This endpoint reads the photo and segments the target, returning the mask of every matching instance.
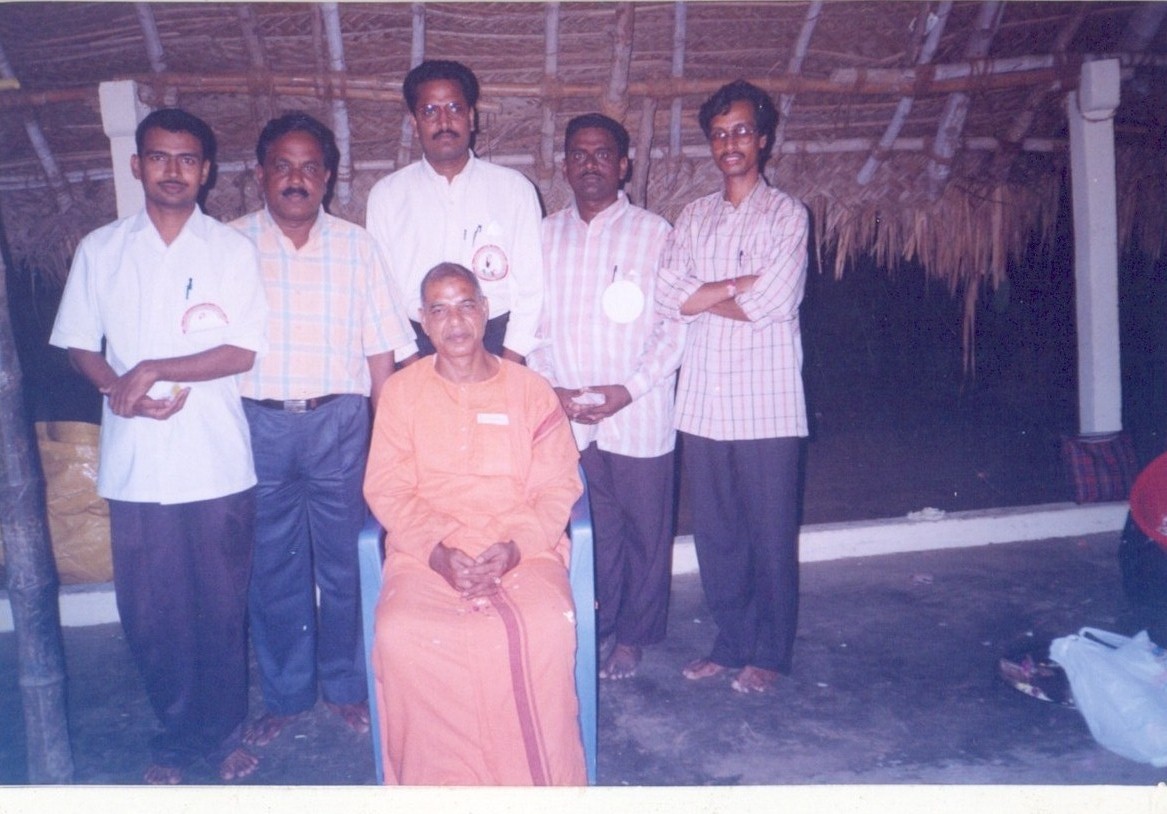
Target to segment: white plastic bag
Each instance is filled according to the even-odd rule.
[[[1160,767],[1167,766],[1167,652],[1153,643],[1144,630],[1132,638],[1085,626],[1078,634],[1054,639],[1050,647],[1050,657],[1065,669],[1075,701],[1096,741],[1107,749],[1130,759]]]

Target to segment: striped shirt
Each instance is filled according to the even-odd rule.
[[[624,384],[634,401],[597,425],[571,424],[580,450],[595,441],[602,450],[633,457],[657,457],[674,448],[673,406],[676,372],[683,346],[684,324],[661,316],[653,305],[660,258],[670,227],[665,219],[631,204],[621,191],[617,201],[587,223],[581,219],[574,204],[546,218],[543,223],[545,303],[540,335],[544,343],[527,359],[530,366],[548,378],[554,386],[572,387]],[[616,322],[606,314],[603,304],[604,292],[615,282],[633,283],[643,297],[643,307],[631,322]]]
[[[361,227],[321,211],[304,246],[297,250],[264,208],[230,224],[257,244],[269,311],[269,352],[259,357],[251,371],[240,375],[240,393],[247,398],[289,400],[333,394],[370,395],[371,380],[366,357],[400,349],[413,343],[414,335],[404,315],[400,297],[372,238]]]
[[[657,302],[666,313],[689,323],[677,394],[677,429],[714,440],[745,440],[808,435],[802,374],[802,354],[798,312],[806,282],[808,216],[803,204],[761,181],[736,209],[719,191],[694,201],[683,209],[664,252]],[[749,274],[759,275],[752,289],[739,295],[736,300],[751,322],[733,320],[705,312],[689,317],[680,316],[680,307],[702,284]]]

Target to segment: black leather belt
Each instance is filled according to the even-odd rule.
[[[288,400],[258,399],[243,398],[244,400],[262,407],[296,413],[301,413],[314,410],[338,398],[344,394],[331,394],[307,399]]]

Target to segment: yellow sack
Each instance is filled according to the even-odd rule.
[[[47,513],[54,555],[62,584],[107,582],[112,580],[108,503],[96,493],[99,426],[81,422],[37,422],[36,432],[46,484]]]

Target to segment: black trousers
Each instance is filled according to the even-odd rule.
[[[799,437],[737,441],[718,441],[683,433],[683,457],[692,514],[696,550],[705,600],[719,631],[709,658],[726,667],[754,666],[785,673],[790,672],[798,609],[798,470],[801,446]]]
[[[665,638],[670,590],[673,532],[674,453],[652,458],[638,458],[602,451],[593,442],[580,456],[587,477],[595,540],[596,589],[600,638],[613,634],[619,644],[642,646],[660,642]]]
[[[170,505],[110,500],[111,543],[117,606],[130,649],[163,732],[152,740],[152,760],[159,765],[182,768],[202,757],[217,763],[237,746],[248,704],[247,601],[254,535],[255,509],[254,488],[217,499]]]

